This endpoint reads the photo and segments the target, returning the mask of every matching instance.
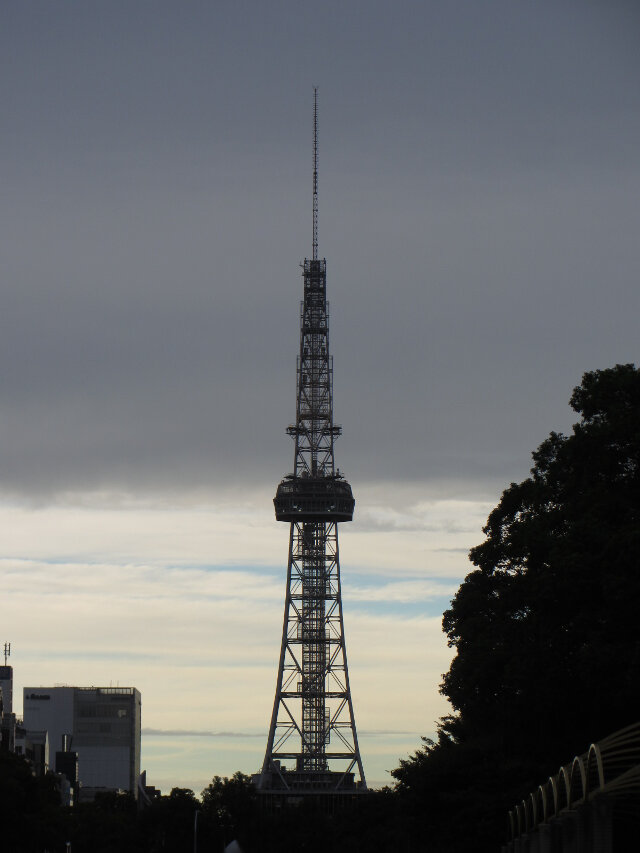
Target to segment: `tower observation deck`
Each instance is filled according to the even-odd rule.
[[[334,464],[334,443],[342,428],[333,424],[333,365],[329,350],[328,307],[326,297],[326,261],[318,259],[318,210],[317,197],[318,135],[317,90],[314,90],[313,162],[313,258],[304,260],[297,381],[296,421],[286,429],[295,442],[294,470],[279,483],[274,501],[276,519],[290,524],[287,582],[282,637],[274,705],[262,771],[254,777],[259,793],[288,798],[309,795],[349,796],[367,789],[359,750],[349,681],[342,609],[338,540],[338,523],[352,520],[355,503],[350,485]]]

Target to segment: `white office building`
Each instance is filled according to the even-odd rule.
[[[63,750],[63,735],[71,735],[71,750],[78,753],[78,770],[81,789],[87,799],[100,790],[127,790],[137,797],[137,782],[140,771],[141,715],[141,695],[137,689],[124,687],[65,687],[25,687],[23,709],[24,725],[27,730],[48,731],[51,754]]]

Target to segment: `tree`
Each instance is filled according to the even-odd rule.
[[[202,810],[210,832],[215,838],[227,843],[237,837],[244,849],[247,845],[247,841],[251,840],[256,829],[259,815],[255,790],[250,777],[237,770],[231,778],[214,776],[211,783],[202,791]]]
[[[256,793],[250,777],[237,770],[231,778],[226,777],[214,776],[211,783],[201,793],[203,810],[232,826],[255,812]]]
[[[138,822],[141,834],[145,840],[139,849],[144,849],[154,853],[161,850],[165,853],[190,853],[193,849],[195,815],[201,806],[191,789],[174,787],[169,794],[153,800],[150,806],[142,811]]]
[[[68,838],[74,851],[81,853],[88,850],[92,853],[130,853],[140,850],[140,839],[137,832],[137,815],[135,798],[128,792],[105,791],[97,793],[93,801],[77,803],[69,812],[70,829]]]
[[[42,777],[35,776],[29,763],[21,756],[0,748],[0,836],[2,840],[2,848],[21,853],[36,853],[46,848],[57,849],[63,844],[67,834],[66,816],[60,808],[60,797],[54,776],[49,773]]]
[[[640,639],[636,630],[640,591],[637,548],[640,541],[640,372],[632,365],[618,365],[611,369],[586,374],[571,398],[571,407],[583,416],[570,436],[554,433],[536,450],[530,478],[507,489],[484,529],[487,541],[472,550],[469,558],[479,568],[465,579],[442,623],[457,654],[441,688],[468,726],[477,731],[488,726],[501,732],[506,753],[533,752],[557,764],[566,751],[576,751],[637,718],[640,695]]]
[[[629,364],[584,374],[581,386],[575,388],[569,404],[582,417],[568,436],[553,432],[534,453],[531,477],[506,489],[484,528],[486,540],[471,551],[470,559],[477,568],[464,580],[442,622],[456,654],[440,688],[457,714],[441,721],[441,738],[407,760],[394,773],[405,795],[420,785],[458,764],[466,753],[467,779],[494,787],[494,803],[502,802],[508,786],[512,803],[518,795],[513,771],[522,778],[522,794],[594,741],[638,718],[640,703],[640,639],[637,628],[640,599],[638,560],[640,540],[640,370]]]

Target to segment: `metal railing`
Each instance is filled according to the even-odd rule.
[[[560,767],[559,771],[508,812],[510,842],[516,842],[520,838],[535,832],[540,826],[563,817],[588,804],[589,800],[597,796],[609,795],[613,799],[632,797],[638,799],[638,811],[640,816],[640,721],[609,735],[597,743],[593,743],[586,752]]]

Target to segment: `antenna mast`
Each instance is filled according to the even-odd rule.
[[[5,667],[7,664],[7,660],[10,655],[11,651],[11,644],[6,642],[4,644],[4,661]]]
[[[317,87],[314,87],[314,122],[313,145],[313,235],[312,258],[314,261],[318,259],[318,110],[317,112],[318,100],[317,95],[318,91]]]

